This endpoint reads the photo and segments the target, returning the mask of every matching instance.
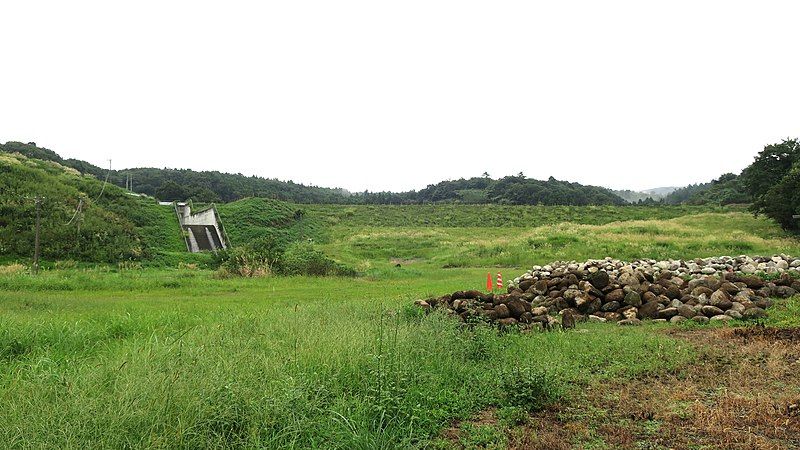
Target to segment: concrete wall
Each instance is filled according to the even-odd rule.
[[[186,226],[195,225],[204,225],[213,226],[221,243],[223,249],[228,247],[221,228],[221,226],[217,220],[216,208],[212,207],[199,213],[192,214],[190,205],[187,203],[177,203],[176,209],[182,229],[189,234],[189,240],[187,243],[190,252],[198,252],[196,240]]]

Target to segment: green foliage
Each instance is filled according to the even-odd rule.
[[[337,262],[327,256],[321,251],[315,248],[311,243],[305,242],[295,242],[289,246],[278,260],[278,268],[280,273],[284,275],[343,276],[356,276],[355,270]]]
[[[800,230],[800,222],[790,216],[800,213],[800,196],[797,192],[800,185],[800,142],[796,139],[787,139],[778,144],[767,145],[757,156],[754,162],[742,172],[743,183],[745,187],[755,200],[752,205],[752,209],[757,215],[762,213],[778,222],[785,230]]]
[[[41,238],[42,258],[52,260],[74,259],[78,261],[111,262],[152,258],[162,252],[173,252],[185,250],[183,239],[172,208],[160,206],[151,198],[131,196],[121,189],[109,184],[104,187],[102,182],[93,177],[87,176],[53,162],[31,159],[14,154],[0,153],[0,254],[24,258],[32,257],[36,214],[35,197],[41,197]]]
[[[683,205],[669,206],[552,206],[474,205],[437,204],[432,205],[307,205],[303,207],[310,216],[319,218],[322,222],[334,227],[447,227],[469,228],[492,227],[525,228],[569,222],[571,223],[599,225],[617,221],[640,220],[663,220],[699,213],[737,211],[746,208]]]
[[[217,206],[218,211],[226,232],[233,246],[242,245],[258,246],[269,245],[285,248],[292,242],[310,240],[323,243],[326,239],[326,232],[320,221],[313,216],[306,214],[305,208],[276,200],[261,198],[248,198],[242,200]]]
[[[584,372],[597,381],[610,376],[605,367],[616,367],[626,377],[690,362],[692,355],[681,342],[649,331],[596,327],[590,333],[484,334],[489,349],[482,358],[465,363],[461,335],[466,331],[455,320],[435,314],[407,320],[396,310],[429,290],[449,292],[480,273],[476,271],[440,271],[433,277],[400,283],[382,281],[360,282],[339,278],[258,278],[212,279],[207,272],[182,278],[173,271],[146,269],[137,273],[100,273],[101,290],[40,293],[27,290],[10,290],[0,276],[0,382],[7,407],[0,409],[0,447],[74,448],[78,447],[123,448],[387,448],[421,447],[443,427],[503,401],[496,373],[529,363],[532,352],[538,355],[534,367],[559,367],[566,383],[578,382]],[[64,279],[86,276],[77,270],[50,275]],[[145,279],[154,286],[140,290]],[[159,286],[166,278],[176,285]]]
[[[719,178],[708,183],[690,185],[676,190],[664,197],[663,202],[667,204],[683,204],[702,205],[706,204],[715,205],[724,205],[750,203],[753,199],[747,192],[744,185],[742,177],[730,173],[720,176]]]
[[[695,204],[714,204],[721,205],[750,203],[753,199],[746,191],[741,177],[733,174],[728,173],[711,182],[711,186],[706,190],[695,195],[690,199],[690,203]]]
[[[533,412],[538,411],[560,399],[564,394],[564,388],[563,383],[559,381],[558,375],[542,367],[524,366],[526,367],[515,367],[499,375],[507,404],[524,408],[528,411]]]
[[[626,202],[608,189],[556,180],[552,178],[543,181],[528,178],[521,174],[494,180],[487,176],[441,182],[421,190],[398,193],[384,192],[353,194],[344,190],[325,188],[238,174],[228,174],[215,171],[196,171],[185,169],[138,168],[111,171],[109,179],[113,184],[124,187],[127,176],[133,177],[135,191],[169,201],[192,199],[201,202],[229,202],[250,197],[261,197],[300,203],[344,204],[413,204],[446,202],[451,203],[492,203],[526,205],[620,205]],[[53,151],[26,144],[10,142],[0,146],[0,151],[23,153],[30,157],[53,161],[103,179],[108,172],[83,161],[63,159]]]
[[[215,261],[219,267],[219,275],[222,277],[261,277],[273,274],[273,266],[276,262],[277,254],[274,259],[268,253],[255,251],[249,247],[237,247],[230,249],[217,252],[214,256]]]
[[[767,145],[755,158],[754,162],[741,172],[745,187],[750,194],[757,199],[761,198],[787,174],[800,158],[800,142],[796,139],[785,139],[780,143]]]

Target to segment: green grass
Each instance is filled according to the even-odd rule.
[[[638,377],[679,369],[694,361],[695,351],[684,342],[653,331],[664,327],[623,328],[603,324],[581,325],[586,332],[523,334],[459,326],[453,319],[436,314],[425,316],[410,305],[414,299],[483,286],[487,270],[512,277],[531,264],[557,259],[582,259],[587,257],[708,256],[729,253],[798,253],[798,243],[769,222],[739,212],[702,210],[702,214],[659,219],[517,226],[392,226],[344,221],[323,230],[330,238],[323,248],[338,260],[359,266],[367,275],[356,278],[275,277],[255,279],[216,279],[212,271],[169,268],[122,269],[112,268],[45,270],[37,277],[24,272],[0,275],[0,423],[0,448],[425,448],[443,443],[437,435],[455,419],[465,419],[490,406],[509,411],[521,402],[507,390],[526,387],[504,379],[511,373],[542,373],[571,402],[575,391],[606,379]],[[502,445],[504,438],[478,426],[463,435],[465,446]],[[778,308],[770,320],[782,324],[796,323],[799,311],[794,300]]]
[[[460,270],[440,281],[320,279],[288,278],[207,282],[193,288],[151,286],[150,290],[45,291],[3,291],[1,309],[4,319],[0,334],[1,388],[5,407],[0,414],[0,441],[7,446],[79,447],[88,444],[101,447],[220,447],[252,446],[275,447],[378,448],[421,445],[451,420],[503,400],[496,378],[513,366],[557,367],[559,379],[577,381],[588,375],[598,379],[623,373],[629,376],[677,365],[691,357],[691,349],[641,331],[596,327],[587,334],[558,333],[532,335],[500,334],[488,329],[462,330],[452,320],[437,315],[422,317],[406,307],[413,297],[460,288],[481,273]]]
[[[232,245],[246,245],[255,241],[267,239],[280,242],[283,247],[287,246],[290,242],[311,240],[319,242],[327,239],[325,228],[318,218],[307,213],[305,207],[276,200],[261,198],[249,198],[230,203],[217,205],[219,214]]]
[[[800,254],[800,242],[786,235],[769,220],[740,212],[690,214],[667,220],[633,220],[595,225],[567,223],[516,228],[502,227],[394,227],[338,225],[332,228],[332,241],[322,247],[328,254],[363,271],[384,270],[397,262],[410,263],[410,267],[425,265],[439,268],[448,267],[479,267],[483,266],[524,268],[557,260],[581,260],[610,256],[626,259],[649,258],[691,258],[724,255],[785,253]]]
[[[707,212],[720,212],[741,211],[743,208],[704,206],[657,206],[536,206],[435,204],[437,205],[302,205],[309,213],[322,219],[331,226],[364,227],[507,227],[524,228],[568,222],[579,224],[599,225],[619,221],[652,219],[657,220],[671,219],[682,216]]]

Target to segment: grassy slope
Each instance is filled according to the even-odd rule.
[[[685,210],[681,207],[652,210],[674,219],[664,220],[637,220],[611,221],[597,225],[565,223],[538,225],[538,221],[527,227],[465,226],[369,226],[360,218],[341,222],[331,228],[332,240],[323,247],[332,256],[363,271],[383,272],[398,262],[416,267],[423,265],[434,267],[477,267],[484,266],[526,268],[531,265],[560,260],[599,258],[610,256],[628,259],[647,257],[652,258],[690,258],[720,255],[765,254],[777,251],[792,254],[800,254],[800,246],[796,240],[788,237],[769,220],[734,210],[727,212],[701,212],[710,210],[693,210],[700,214],[679,215]],[[620,214],[608,216],[624,219],[628,208],[615,208]],[[583,222],[598,222],[598,217],[590,210],[585,210],[593,214]]]
[[[3,259],[18,259],[27,260],[32,252],[30,248],[34,216],[32,202],[20,200],[25,197],[40,196],[46,197],[42,209],[42,245],[44,259],[70,259],[115,262],[120,259],[156,257],[156,260],[175,259],[175,253],[186,253],[182,235],[173,208],[158,205],[152,198],[130,196],[124,190],[112,185],[106,185],[91,176],[85,176],[52,162],[30,159],[15,154],[0,154],[0,172],[3,176],[0,186],[0,199],[3,203],[0,212],[0,223],[7,219],[7,227],[0,227],[2,234]],[[71,222],[80,198],[84,199],[81,211]],[[117,255],[107,249],[118,249]]]
[[[217,205],[219,214],[232,245],[241,245],[263,239],[272,239],[277,240],[284,244],[298,240],[311,239],[315,241],[326,241],[326,232],[323,225],[317,218],[306,213],[304,206],[263,198],[249,198],[230,203]]]
[[[603,224],[520,227],[378,227],[345,223],[332,227],[328,250],[342,259],[372,266],[371,276],[358,279],[280,278],[217,281],[205,270],[49,271],[37,278],[24,274],[0,275],[0,391],[7,406],[0,411],[0,445],[5,446],[79,447],[83,446],[176,448],[256,446],[266,447],[387,448],[410,445],[428,446],[428,439],[455,418],[464,418],[491,404],[504,405],[506,372],[518,366],[549,369],[556,383],[587,384],[606,378],[626,378],[673,368],[693,359],[693,351],[682,342],[644,330],[592,325],[586,334],[500,335],[484,330],[464,331],[437,317],[419,318],[406,308],[412,299],[467,288],[481,288],[487,270],[499,264],[526,265],[558,257],[615,256],[699,256],[746,251],[754,253],[797,252],[799,245],[770,223],[738,212]],[[793,323],[795,307],[775,316],[783,323]],[[422,258],[395,269],[389,258]],[[467,259],[470,267],[443,269],[444,264]],[[520,269],[499,269],[512,276]]]

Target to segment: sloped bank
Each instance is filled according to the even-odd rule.
[[[720,257],[690,260],[643,260],[625,262],[608,258],[583,262],[556,262],[543,266],[536,266],[511,282],[506,294],[485,293],[478,291],[458,291],[448,295],[414,302],[425,310],[439,309],[458,316],[464,322],[484,321],[504,326],[519,325],[525,328],[551,328],[558,325],[569,328],[581,320],[616,322],[621,325],[638,325],[643,320],[666,321],[674,323],[690,320],[701,323],[738,319],[751,320],[765,318],[774,297],[788,298],[800,291],[800,259],[782,255],[769,257]]]

